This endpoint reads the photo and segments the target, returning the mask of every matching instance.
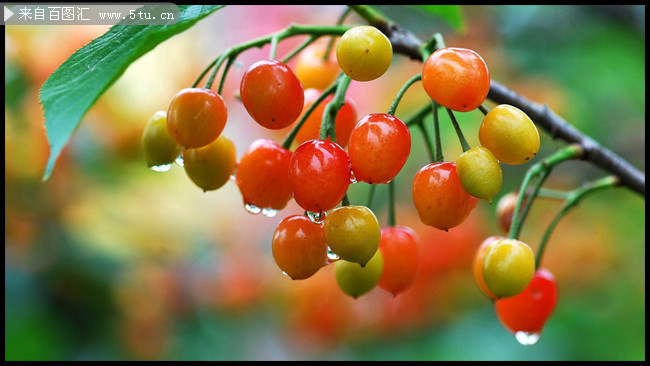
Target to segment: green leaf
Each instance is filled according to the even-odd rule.
[[[463,14],[460,5],[412,5],[429,13],[437,16],[441,18],[447,22],[456,32],[463,33],[466,31],[466,26]]]
[[[179,5],[180,17],[176,23],[163,25],[128,25],[118,24],[112,27],[104,34],[72,54],[45,82],[40,91],[40,98],[44,111],[46,132],[50,147],[50,154],[43,178],[44,181],[49,178],[59,155],[80,123],[82,117],[97,100],[126,70],[131,63],[154,48],[159,44],[173,36],[182,32],[224,5]]]

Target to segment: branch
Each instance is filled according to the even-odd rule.
[[[538,125],[554,138],[558,138],[570,144],[577,144],[581,146],[584,152],[582,159],[618,177],[621,185],[625,186],[645,197],[645,174],[621,157],[570,125],[563,119],[551,111],[548,106],[539,104],[529,100],[492,79],[488,99],[500,104],[509,104],[522,110]],[[415,60],[424,61],[420,48],[425,44],[412,33],[370,7],[362,5],[350,5],[350,8],[370,24],[384,33],[389,39],[395,52]]]

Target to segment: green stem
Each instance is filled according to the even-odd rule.
[[[342,200],[342,206],[349,206],[350,204],[349,198],[347,192],[346,192]]]
[[[598,180],[586,183],[580,187],[568,193],[565,203],[546,230],[539,245],[535,260],[535,270],[539,269],[541,262],[544,253],[549,239],[553,231],[557,225],[570,209],[576,206],[587,194],[592,193],[598,190],[619,185],[620,183],[619,179],[615,176],[608,176]]]
[[[467,141],[464,136],[460,127],[451,109],[447,108],[446,109],[451,120],[457,135],[462,147],[463,151],[464,152],[469,151],[470,147]]]
[[[557,200],[564,200],[566,199],[569,192],[551,189],[545,188],[541,188],[538,192],[537,197],[540,198],[545,198]],[[530,189],[528,193],[527,191],[527,195],[529,195],[533,192]]]
[[[429,105],[425,105],[419,110],[415,113],[404,120],[405,125],[410,128],[414,126],[416,126],[422,123],[423,118],[427,116],[427,114],[431,111]]]
[[[443,38],[440,33],[435,33],[430,39],[422,43],[418,49],[422,59],[424,63],[432,53],[436,50],[445,47],[445,43]]]
[[[207,89],[211,89],[215,78],[218,71],[223,63],[228,57],[225,52],[224,54],[220,55],[215,61],[215,66],[211,74],[206,82],[205,87]],[[225,75],[221,76],[225,78]]]
[[[216,65],[215,70],[206,84],[206,88],[211,88],[213,81],[218,70],[225,59],[230,58],[234,61],[237,56],[242,52],[251,48],[258,47],[262,47],[268,43],[279,42],[283,39],[299,35],[309,35],[314,37],[318,37],[328,35],[341,35],[350,28],[349,26],[337,25],[307,25],[293,24],[288,27],[271,34],[251,40],[230,48],[216,58],[211,65]],[[198,79],[199,81],[207,71]],[[271,47],[273,55],[273,43]],[[212,67],[209,67],[205,70],[208,70]]]
[[[371,208],[372,201],[374,194],[376,186],[376,184],[370,184],[370,186],[366,203],[366,207]]]
[[[289,61],[308,46],[319,38],[318,36],[314,36],[312,35],[302,43],[295,48],[286,56],[282,59],[282,62],[285,63],[289,62]]]
[[[391,115],[395,115],[395,111],[401,100],[403,96],[410,86],[414,84],[415,82],[420,81],[422,78],[421,72],[420,74],[415,75],[408,80],[402,87],[397,94],[392,104],[387,113]]]
[[[321,122],[321,126],[319,138],[323,140],[327,138],[328,134],[330,135],[333,141],[335,141],[334,133],[330,130],[334,130],[335,120],[339,110],[345,102],[345,95],[351,80],[347,75],[343,74],[338,80],[336,91],[332,100],[327,105],[323,113],[323,118]]]
[[[580,145],[567,145],[541,161],[530,167],[523,179],[519,192],[516,206],[513,215],[513,219],[508,237],[512,239],[517,239],[519,235],[522,224],[525,219],[524,215],[520,215],[521,206],[529,184],[532,179],[544,173],[544,179],[556,165],[567,160],[580,158],[585,153]],[[528,200],[528,206],[532,203],[539,188],[533,191]],[[541,182],[538,182],[541,187]]]
[[[222,91],[225,83],[226,76],[230,68],[234,62],[234,58],[228,58],[228,61],[224,67],[224,71],[223,71],[218,90],[218,94],[222,95]]]
[[[484,114],[482,115],[486,115],[488,114],[490,110],[485,106],[483,105],[481,105],[477,108]]]
[[[336,36],[332,36],[329,41],[325,50],[325,52],[323,56],[323,60],[327,61],[336,39]],[[345,11],[343,12],[339,18],[336,23],[337,25],[341,25],[347,16],[351,11],[351,7],[347,7]]]
[[[278,43],[279,43],[279,38],[277,35],[271,39],[270,48],[269,58],[270,60],[274,60],[276,59]]]
[[[389,203],[388,222],[388,226],[392,227],[396,225],[395,210],[395,198],[394,179],[388,184],[389,192]]]
[[[440,162],[444,161],[444,156],[443,158],[441,139],[439,126],[438,105],[435,101],[432,104],[433,113],[434,129],[435,152],[436,152],[435,162]]]
[[[296,136],[303,125],[309,117],[322,101],[329,95],[334,92],[338,84],[339,79],[338,79],[328,87],[311,105],[303,114],[300,119],[292,129],[283,142],[282,147],[289,150]]]
[[[192,88],[196,88],[205,75],[209,72],[210,69],[212,69],[219,59],[220,58],[218,58],[213,61],[204,69],[200,75],[192,85]]]
[[[424,123],[419,123],[418,126],[425,140],[426,145],[427,147],[427,151],[429,155],[430,161],[433,162],[436,156],[435,149],[433,146],[432,142],[426,130]]]

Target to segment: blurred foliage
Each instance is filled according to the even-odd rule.
[[[557,307],[536,346],[523,347],[500,325],[490,301],[477,289],[470,269],[474,251],[486,236],[500,234],[493,206],[482,200],[466,222],[446,233],[421,224],[411,202],[412,176],[429,161],[420,130],[412,130],[412,153],[396,180],[397,224],[411,226],[421,239],[422,263],[414,286],[395,298],[378,288],[354,301],[338,288],[330,265],[306,281],[290,281],[273,262],[270,243],[274,228],[284,216],[303,212],[293,201],[273,219],[247,213],[236,185],[231,181],[218,191],[204,193],[191,183],[179,165],[164,174],[147,170],[140,149],[140,135],[149,115],[166,106],[177,91],[191,84],[204,67],[225,48],[274,31],[294,22],[324,24],[335,22],[344,6],[227,6],[184,33],[172,38],[134,62],[90,110],[57,161],[57,167],[48,182],[41,182],[49,151],[37,92],[48,76],[73,52],[105,32],[108,26],[5,26],[5,360],[485,360],[645,360],[645,199],[626,189],[610,189],[587,198],[559,224],[548,245],[543,264],[556,275],[560,293]],[[468,31],[459,35],[445,21],[410,6],[381,5],[381,11],[424,39],[441,31],[448,46],[473,48],[486,60],[492,77],[536,102],[545,103],[572,124],[645,170],[645,7],[636,6],[462,6]],[[243,71],[260,58],[268,57],[268,46],[243,53],[226,80],[223,94],[229,109],[229,121],[223,133],[235,142],[238,157],[259,136],[282,140],[286,131],[266,131],[255,124],[235,97]],[[349,93],[361,115],[387,110],[402,84],[421,69],[421,64],[396,55],[389,71],[376,81],[350,84]],[[563,163],[549,177],[546,187],[570,189],[604,174],[583,161]],[[536,249],[545,228],[561,205],[554,200],[537,200],[523,229],[522,239]],[[462,151],[449,120],[441,114],[441,130],[445,159],[454,161]],[[456,113],[469,144],[477,146],[481,112]],[[428,99],[423,91],[414,86],[405,94],[396,116],[405,118]],[[504,184],[496,199],[518,187],[528,166],[503,166]],[[387,188],[378,186],[372,205],[381,224],[386,224]],[[353,204],[366,204],[368,184],[352,184],[348,193]],[[563,145],[542,132],[541,158]],[[280,56],[302,40],[294,39],[279,44]],[[346,24],[361,21],[351,14]]]

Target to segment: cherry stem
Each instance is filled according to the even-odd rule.
[[[423,43],[419,46],[418,51],[422,58],[425,63],[429,56],[438,49],[445,47],[445,43],[443,38],[440,33],[435,33],[430,39]]]
[[[568,160],[581,158],[585,152],[580,145],[573,144],[565,146],[543,160],[530,167],[523,179],[519,192],[516,206],[513,214],[513,218],[508,237],[512,239],[517,239],[520,233],[521,227],[532,204],[543,182],[553,168],[557,165]],[[520,212],[523,200],[527,190],[528,186],[533,178],[539,176],[534,188],[527,201],[523,214],[520,217]]]
[[[426,105],[419,110],[419,111],[407,118],[404,122],[407,127],[410,128],[413,126],[417,126],[421,131],[427,145],[430,161],[433,162],[436,155],[435,148],[433,145],[429,135],[424,124],[424,117],[426,117],[430,111],[430,106]]]
[[[395,196],[394,179],[389,183],[388,184],[389,193],[388,222],[388,226],[392,227],[396,225],[395,204]]]
[[[432,144],[432,142],[425,127],[424,123],[419,123],[418,126],[425,140],[425,141],[427,148],[427,153],[428,151],[430,161],[432,162],[434,161],[435,153],[434,148]]]
[[[232,58],[228,58],[228,60],[224,68],[224,70],[220,82],[218,90],[218,94],[222,94],[223,87],[225,83],[225,79],[228,71],[234,62],[234,58],[230,57]]]
[[[279,43],[279,37],[277,34],[271,39],[270,48],[269,58],[270,60],[274,60],[276,59],[278,43]]]
[[[325,52],[323,56],[323,60],[326,61],[330,58],[329,57],[331,50],[332,49],[336,39],[336,36],[332,36],[329,41],[325,50]],[[351,11],[351,7],[347,7],[344,11],[340,16],[336,23],[338,25],[342,25],[344,21],[347,16]]]
[[[371,208],[372,201],[374,194],[376,186],[376,184],[370,184],[370,186],[367,199],[366,202],[366,207]]]
[[[620,179],[615,176],[609,176],[590,182],[585,183],[580,187],[567,193],[566,198],[566,202],[549,225],[544,234],[539,245],[535,260],[535,270],[539,269],[544,252],[551,235],[557,225],[570,209],[574,207],[588,194],[601,189],[612,187],[620,185]]]
[[[351,80],[347,75],[343,74],[338,79],[335,93],[333,98],[327,105],[323,113],[319,138],[323,140],[329,135],[335,143],[335,119],[338,112],[345,102],[345,96]]]
[[[310,34],[309,38],[304,41],[285,56],[282,60],[283,64],[288,62],[295,56],[304,49],[319,38],[319,36],[311,35]]]
[[[242,52],[251,48],[258,47],[262,47],[268,43],[271,43],[271,49],[272,59],[275,59],[274,43],[277,50],[277,44],[283,39],[299,35],[309,35],[312,37],[318,37],[326,35],[341,35],[350,28],[349,26],[337,25],[332,26],[326,25],[308,25],[292,24],[286,28],[265,36],[257,38],[229,48],[215,59],[202,73],[194,85],[198,85],[200,81],[207,72],[214,67],[213,73],[210,80],[206,84],[206,88],[210,89],[216,74],[222,63],[229,58],[234,62],[237,56]]]
[[[484,114],[482,115],[486,115],[488,114],[490,110],[484,105],[483,104],[478,107],[478,109]]]
[[[462,147],[463,152],[469,151],[470,147],[462,132],[462,131],[451,109],[447,108],[446,108],[455,130]]]
[[[397,108],[403,96],[410,86],[411,86],[416,82],[421,81],[422,77],[421,73],[419,73],[410,78],[402,87],[398,92],[394,100],[387,113],[387,114],[394,115]]]
[[[349,198],[347,192],[346,192],[343,198],[341,203],[343,207],[344,206],[349,206],[350,204]]]
[[[444,161],[444,156],[443,158],[441,139],[439,126],[439,122],[438,109],[439,105],[434,101],[432,104],[433,113],[434,131],[435,151],[436,153],[435,162],[440,162]]]
[[[296,136],[303,125],[309,117],[322,101],[329,95],[333,93],[336,88],[338,84],[339,79],[334,82],[326,89],[323,92],[305,112],[300,119],[292,129],[283,142],[282,147],[289,150]]]

